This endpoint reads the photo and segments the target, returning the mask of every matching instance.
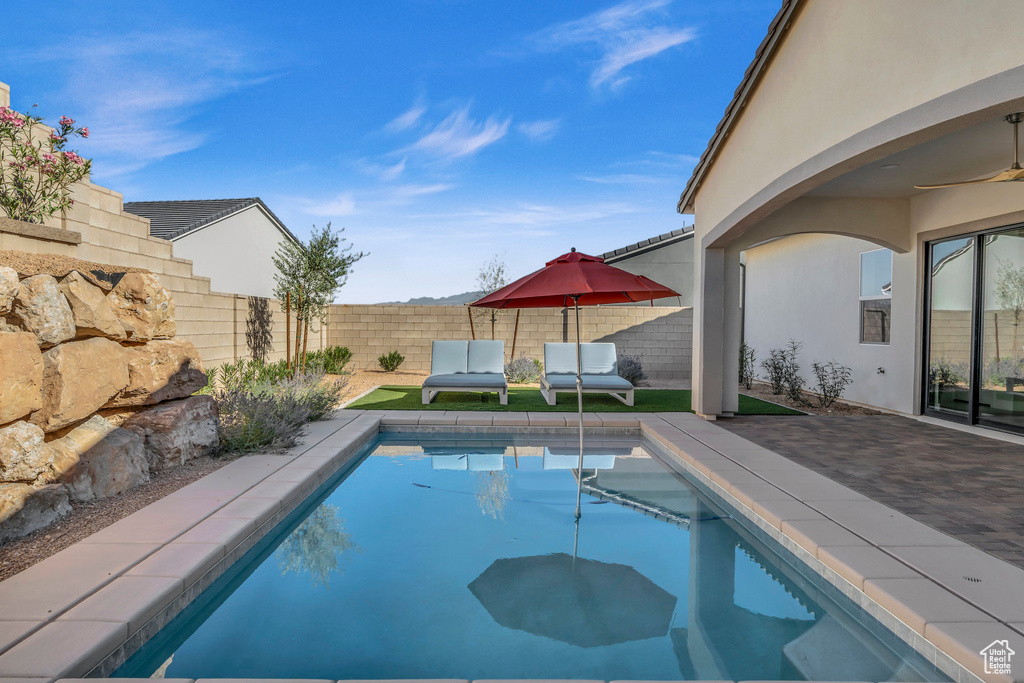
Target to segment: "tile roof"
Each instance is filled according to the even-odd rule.
[[[601,258],[616,260],[632,252],[643,251],[662,246],[666,246],[671,243],[683,240],[693,235],[693,226],[685,226],[685,227],[668,232],[636,243],[601,254]]]
[[[236,213],[253,205],[258,205],[282,231],[295,241],[299,241],[258,197],[248,198],[200,200],[181,200],[125,202],[123,206],[126,212],[150,219],[150,236],[171,240],[191,231]]]

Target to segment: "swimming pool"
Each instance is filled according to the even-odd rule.
[[[382,434],[359,465],[269,536],[116,672],[117,676],[313,678],[348,679],[453,678],[565,678],[669,680],[688,679],[949,680],[865,614],[731,516],[730,511],[666,465],[652,445],[633,440],[606,440],[586,446],[583,474],[584,507],[579,525],[574,524],[577,455],[573,443],[529,436],[445,439],[432,435]]]

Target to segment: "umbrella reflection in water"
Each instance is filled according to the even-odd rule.
[[[677,598],[655,584],[632,567],[582,558],[563,553],[498,559],[470,584],[469,588],[498,624],[504,627],[528,632],[584,648],[595,647],[664,636],[668,633]]]

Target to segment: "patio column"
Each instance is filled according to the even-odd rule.
[[[739,250],[725,249],[724,282],[724,308],[723,312],[724,328],[722,394],[722,415],[734,415],[738,410],[738,402],[739,352],[741,337],[742,270]]]
[[[738,374],[740,275],[738,251],[698,247],[694,262],[695,280],[695,292],[693,318],[693,336],[692,407],[697,414],[708,419],[734,413],[738,406]]]

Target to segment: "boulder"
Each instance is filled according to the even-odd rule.
[[[34,334],[27,332],[0,332],[0,424],[4,424],[23,417],[42,408],[42,391],[44,372],[43,357]]]
[[[57,481],[67,486],[71,499],[75,501],[85,501],[112,496],[121,493],[149,480],[149,469],[145,454],[143,438],[134,432],[114,426],[102,417],[94,416],[68,434],[45,445],[50,450],[53,475]]]
[[[70,304],[76,328],[76,336],[80,338],[98,336],[116,340],[124,340],[127,336],[124,328],[114,313],[113,309],[103,290],[90,282],[87,278],[77,271],[72,271],[59,283],[59,288]]]
[[[201,395],[168,402],[135,414],[124,423],[123,427],[142,436],[150,471],[157,471],[180,466],[191,459],[215,453],[219,443],[217,403],[212,396]]]
[[[45,485],[36,487],[26,484],[0,484],[0,544],[26,535],[51,524],[71,512],[67,488],[61,485]]]
[[[97,338],[66,343],[43,353],[44,369],[42,407],[30,416],[30,421],[38,425],[48,434],[90,416],[128,385],[129,378],[126,349],[109,339]]]
[[[191,342],[183,339],[155,340],[144,345],[125,348],[129,377],[128,385],[121,393],[105,404],[106,408],[140,405],[151,405],[169,400],[187,397],[205,386],[207,382],[198,351]]]
[[[21,280],[18,293],[13,302],[11,317],[24,329],[35,334],[40,347],[48,348],[71,339],[75,336],[74,318],[68,301],[59,289],[56,279],[49,275],[42,274]]]
[[[175,306],[172,297],[162,285],[156,276],[150,273],[126,273],[107,296],[115,315],[121,323],[127,334],[130,341],[144,342],[152,339],[166,339],[174,337],[176,332],[174,317]]]
[[[0,316],[10,313],[12,309],[13,302],[18,293],[20,284],[17,271],[8,267],[0,266]]]
[[[39,475],[46,470],[46,463],[38,461],[39,446],[43,444],[44,432],[37,426],[22,420],[0,430],[0,482],[14,482],[33,483]]]

